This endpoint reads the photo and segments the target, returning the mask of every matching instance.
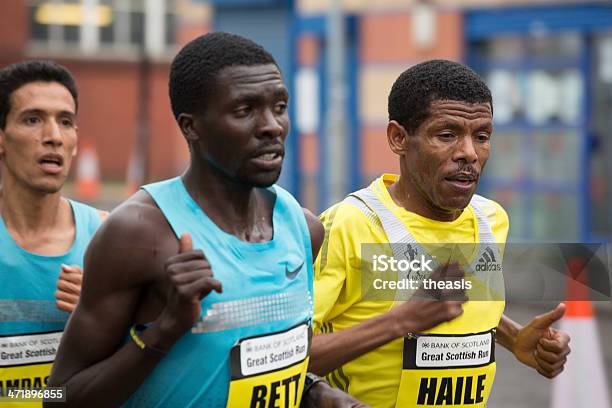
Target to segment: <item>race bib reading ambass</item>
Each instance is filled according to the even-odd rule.
[[[404,339],[403,368],[396,407],[422,407],[433,406],[481,408],[485,406],[492,387],[496,369],[494,351],[495,339],[493,329],[486,332],[466,335],[432,335],[424,334]]]
[[[312,334],[310,324],[305,323],[283,332],[244,339],[239,341],[231,350],[231,378],[227,407],[242,407],[261,408],[274,406],[281,407],[295,408],[299,407],[309,358],[308,357],[310,341]]]
[[[46,386],[60,341],[62,331],[35,334],[0,336],[0,397],[6,397],[8,388],[23,389],[42,388]],[[26,403],[22,402],[13,404],[3,399],[2,406],[41,406],[41,403]]]

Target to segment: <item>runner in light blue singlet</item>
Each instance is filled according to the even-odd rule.
[[[28,252],[21,248],[8,233],[4,222],[0,216],[0,275],[2,279],[0,286],[0,335],[63,330],[69,314],[57,309],[54,296],[61,264],[83,266],[83,259],[86,248],[101,222],[99,210],[84,204],[70,200],[75,223],[75,240],[67,253],[56,256],[44,256]]]
[[[222,282],[223,294],[212,292],[202,300],[202,319],[177,342],[125,405],[136,407],[226,407],[230,380],[230,350],[242,339],[288,330],[305,322],[309,324],[312,316],[312,294],[313,274],[310,236],[302,209],[290,194],[276,185],[270,188],[276,195],[273,216],[274,237],[270,242],[248,243],[223,231],[204,213],[187,192],[180,177],[142,187],[151,195],[178,237],[187,232],[193,238],[194,249],[201,249],[210,263],[215,278]]]
[[[86,205],[69,200],[75,222],[75,238],[69,250],[61,256],[44,256],[29,252],[20,247],[10,235],[1,216],[0,219],[0,274],[2,278],[0,286],[0,391],[4,391],[8,388],[41,388],[46,385],[69,313],[58,309],[54,295],[62,264],[83,266],[83,257],[88,244],[101,222],[99,211]],[[0,402],[0,406],[19,406],[21,403],[10,404],[6,401]],[[21,404],[28,407],[39,406],[35,404]]]

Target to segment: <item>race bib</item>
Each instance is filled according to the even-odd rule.
[[[241,340],[230,351],[231,369],[231,378],[227,408],[239,407],[262,408],[274,407],[285,408],[299,408],[309,358],[308,357],[312,332],[310,325],[305,323],[283,332],[260,336]]]
[[[61,338],[62,331],[47,333],[0,337],[0,406],[41,406],[41,403],[26,403],[22,402],[13,404],[7,398],[7,389],[21,389],[42,388],[46,386]]]
[[[416,337],[404,338],[403,368],[396,407],[419,407],[436,406],[459,407],[485,407],[492,387],[496,369],[495,358],[495,339],[494,331],[465,335],[438,335],[421,334]]]

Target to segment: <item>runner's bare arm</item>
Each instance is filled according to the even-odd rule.
[[[151,272],[157,266],[152,261],[155,248],[150,241],[154,227],[146,222],[135,224],[133,220],[138,219],[147,220],[154,210],[139,203],[126,205],[109,218],[94,237],[87,252],[85,266],[87,272],[82,289],[81,302],[73,314],[63,336],[51,376],[49,385],[67,387],[67,406],[118,406],[133,392],[157,363],[157,359],[146,355],[129,342],[122,346],[136,311],[142,287],[153,282],[154,276]],[[162,335],[159,330],[148,330],[148,344],[163,348],[161,343]],[[134,243],[139,243],[138,248],[134,248]]]
[[[316,258],[321,247],[324,239],[325,231],[320,219],[307,209],[303,207],[303,210],[307,223],[311,238],[312,257],[314,262]]]
[[[460,289],[428,290],[421,288],[407,301],[374,318],[362,322],[342,331],[315,335],[311,349],[310,368],[313,373],[320,375],[325,375],[348,362],[389,342],[405,336],[410,333],[418,333],[436,326],[441,323],[452,320],[463,313],[462,305],[467,299],[464,291]],[[431,276],[432,280],[455,280],[464,278],[464,272],[457,263],[440,266]]]
[[[510,318],[503,314],[497,328],[496,335],[496,342],[508,350],[512,352],[517,333],[522,327],[522,326]]]
[[[355,325],[348,329],[336,332],[314,335],[311,349],[310,370],[319,375],[325,375],[348,362],[391,341],[405,336],[409,333],[418,333],[436,326],[443,322],[451,320],[463,313],[462,305],[467,299],[463,290],[443,290],[434,292],[422,289],[409,300],[383,314]],[[464,276],[463,270],[455,263],[438,268],[432,275],[432,279],[458,279]]]
[[[409,333],[418,332],[431,328],[442,322],[450,320],[462,314],[461,301],[414,300],[410,300],[384,314],[358,324],[348,329],[332,333],[314,335],[312,344],[309,370],[318,375],[323,376],[358,357],[398,338],[403,337]]]
[[[179,244],[163,217],[148,196],[139,202],[131,201],[125,204],[108,219],[93,239],[86,257],[84,279],[80,303],[72,316],[62,339],[49,383],[50,386],[65,386],[67,390],[67,401],[62,407],[98,406],[105,407],[121,405],[138,387],[159,361],[161,357],[145,353],[130,340],[126,341],[129,328],[133,323],[154,322],[140,336],[146,345],[168,351],[190,323],[173,319],[166,311],[165,298],[156,310],[139,310],[145,289],[166,279],[169,259],[187,256],[179,253]],[[199,294],[205,288],[195,285]]]

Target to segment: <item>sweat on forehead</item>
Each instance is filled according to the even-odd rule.
[[[455,62],[444,60],[431,60],[416,65],[403,72],[397,79],[393,85],[388,100],[389,121],[394,120],[404,126],[408,132],[413,133],[429,115],[432,101],[439,101],[450,100],[471,103],[489,103],[492,109],[491,91],[479,75],[464,65]]]
[[[216,32],[201,36],[193,40],[180,50],[172,62],[169,81],[169,92],[173,113],[176,119],[182,113],[193,113],[204,108],[203,104],[208,98],[209,92],[217,78],[217,74],[226,67],[235,66],[248,66],[273,64],[278,66],[273,57],[261,46],[246,38],[228,33]]]

